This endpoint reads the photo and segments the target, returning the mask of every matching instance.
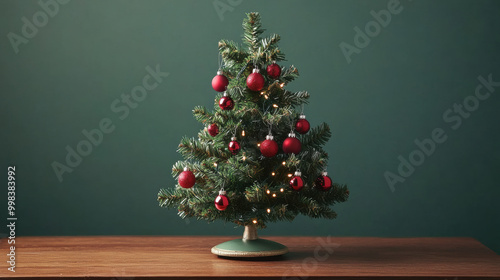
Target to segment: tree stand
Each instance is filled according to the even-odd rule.
[[[272,241],[258,238],[257,234],[257,230],[255,226],[251,225],[249,226],[245,226],[244,234],[242,239],[237,239],[225,242],[212,247],[211,252],[219,256],[244,258],[249,257],[265,257],[282,255],[288,252],[288,248],[282,244]]]

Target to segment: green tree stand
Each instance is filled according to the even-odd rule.
[[[283,255],[287,253],[288,249],[285,245],[269,240],[258,238],[256,226],[248,225],[245,228],[244,233],[242,238],[228,241],[217,245],[210,250],[214,254],[225,257],[239,257],[243,258],[258,257],[267,257]]]

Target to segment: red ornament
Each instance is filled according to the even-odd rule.
[[[232,110],[234,107],[234,102],[232,98],[225,92],[223,96],[219,101],[219,107],[223,110]]]
[[[284,153],[292,153],[296,154],[300,153],[301,149],[301,144],[300,140],[296,138],[294,133],[290,133],[288,138],[285,139],[283,143],[283,147],[282,148]]]
[[[189,168],[185,167],[183,172],[179,175],[178,180],[179,185],[184,188],[190,188],[194,186],[196,179],[192,171],[191,171],[187,169]]]
[[[295,129],[298,133],[303,134],[307,133],[309,131],[310,127],[310,123],[306,120],[306,116],[303,114],[301,114],[295,125]]]
[[[207,129],[208,133],[213,137],[214,137],[219,134],[219,129],[217,125],[218,124],[212,123],[214,124],[209,125]]]
[[[315,182],[315,186],[319,189],[324,191],[328,191],[332,186],[332,181],[327,172],[323,172],[322,175],[317,178]]]
[[[301,173],[300,171],[296,171],[294,174],[294,176],[291,180],[290,182],[290,186],[293,190],[298,191],[300,191],[303,187],[304,185],[303,180],[301,177]]]
[[[264,77],[259,73],[259,69],[255,68],[251,74],[247,77],[246,83],[248,88],[253,91],[259,91],[263,89],[265,82]]]
[[[278,152],[279,147],[278,146],[277,142],[273,140],[273,136],[271,135],[267,135],[265,140],[260,144],[260,150],[263,156],[270,158],[270,157],[274,157]]]
[[[225,191],[221,190],[220,192],[219,190],[219,194],[216,198],[214,202],[215,206],[218,210],[223,211],[227,208],[229,204],[229,200],[227,196]]]
[[[239,143],[236,141],[237,139],[236,137],[232,137],[231,140],[232,141],[228,144],[228,148],[230,152],[234,155],[238,154],[241,148]]]
[[[214,90],[218,92],[222,92],[225,91],[229,83],[229,82],[226,76],[224,76],[222,71],[220,69],[218,72],[217,70],[217,74],[212,80],[212,86]]]
[[[272,78],[275,79],[279,77],[281,73],[281,69],[280,66],[273,61],[273,63],[267,66],[267,75]]]

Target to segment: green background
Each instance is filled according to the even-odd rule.
[[[11,32],[21,35],[22,17],[32,20],[33,14],[41,9],[37,1],[0,1],[0,91],[3,97],[0,103],[2,179],[1,220],[6,218],[7,166],[16,165],[17,195],[16,199],[17,235],[240,235],[243,229],[228,224],[179,219],[175,211],[158,208],[156,197],[159,187],[174,187],[171,165],[179,159],[176,149],[182,135],[195,136],[202,127],[190,114],[195,105],[212,106],[214,93],[209,83],[217,70],[217,41],[223,38],[240,41],[244,12],[257,11],[261,13],[266,34],[277,33],[282,36],[281,47],[289,59],[281,65],[295,64],[302,76],[287,87],[291,90],[308,90],[312,96],[304,111],[313,126],[325,120],[333,129],[333,138],[325,147],[331,156],[329,171],[336,182],[349,184],[351,194],[349,202],[334,206],[340,216],[335,220],[313,220],[300,217],[293,222],[271,224],[262,235],[394,236],[471,236],[500,253],[500,187],[499,88],[455,130],[443,118],[443,113],[473,94],[478,83],[477,77],[492,74],[493,80],[500,81],[500,5],[498,1],[401,1],[403,9],[348,63],[338,46],[342,41],[352,45],[356,26],[362,29],[373,19],[369,12],[387,8],[388,1],[220,1],[234,5],[222,14],[218,14],[212,1],[73,1],[59,7],[59,12],[15,53],[6,34]],[[83,138],[82,129],[95,129],[102,118],[110,118],[116,128],[70,173],[65,173],[60,183],[50,165],[54,160],[64,164],[67,144],[74,148]],[[391,191],[384,177],[386,171],[397,173],[399,154],[406,158],[416,147],[413,140],[428,138],[436,127],[442,128],[448,136],[413,174]],[[154,67],[171,74],[123,120],[109,108],[112,102],[141,83],[148,65]]]

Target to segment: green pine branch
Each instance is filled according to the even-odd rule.
[[[261,28],[261,18],[259,13],[248,13],[246,18],[243,22],[243,31],[244,29],[243,38],[243,43],[247,46],[250,53],[257,54],[259,47],[260,36],[265,30]]]
[[[236,64],[241,63],[246,60],[247,56],[248,58],[248,53],[247,53],[240,48],[238,44],[232,41],[228,40],[222,40],[218,42],[219,51],[221,54],[224,61],[225,66],[229,68],[233,67]]]
[[[208,109],[202,106],[196,106],[193,110],[193,114],[196,120],[204,124],[213,122],[213,119],[214,115],[212,112],[208,111]]]
[[[306,147],[311,147],[315,149],[319,150],[327,143],[331,136],[331,132],[329,126],[325,123],[321,123],[320,125],[311,129],[310,130],[307,134],[303,135],[301,139],[302,145]]]
[[[299,77],[299,73],[297,68],[294,66],[292,65],[287,68],[284,68],[283,66],[282,71],[281,78],[284,82],[289,83]]]
[[[215,157],[221,159],[226,159],[230,157],[230,153],[221,149],[215,147],[209,143],[202,143],[199,141],[197,141],[193,138],[183,137],[179,145],[177,150],[185,159],[190,160],[201,160],[210,159],[211,157]]]
[[[308,99],[310,96],[308,92],[304,91],[292,92],[286,91],[284,95],[283,96],[283,102],[290,105],[295,106],[296,106],[308,103]]]
[[[280,40],[280,36],[276,34],[272,34],[270,37],[262,39],[261,42],[261,48],[260,55],[259,59],[264,62],[267,61],[281,61],[285,60],[285,55],[277,46],[277,45]]]

